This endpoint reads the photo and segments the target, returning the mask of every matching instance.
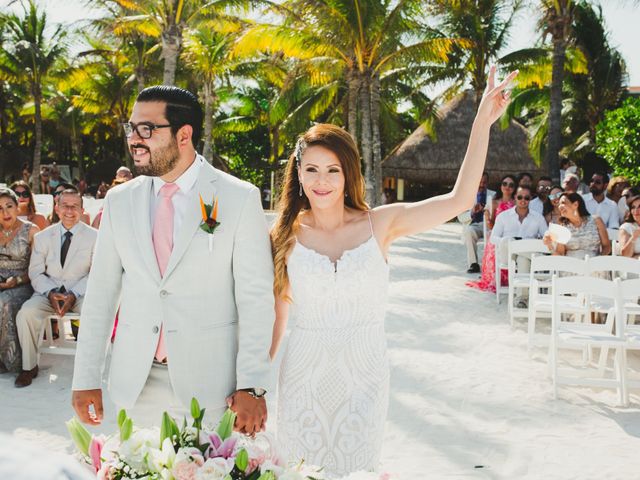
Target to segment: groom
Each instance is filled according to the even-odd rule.
[[[102,381],[106,353],[118,306],[119,321],[111,355],[108,386],[113,403],[132,412],[133,419],[159,425],[163,410],[186,415],[193,396],[210,412],[221,413],[228,403],[237,414],[236,429],[249,435],[263,429],[267,416],[264,394],[270,372],[269,351],[274,314],[273,269],[268,231],[258,189],[212,167],[194,150],[200,139],[203,113],[196,97],[186,90],[170,86],[152,86],[139,93],[128,123],[123,125],[135,167],[140,176],[109,191],[107,195],[84,302],[74,370],[72,405],[84,423],[99,424],[103,418]],[[217,227],[212,234],[205,232],[200,197],[209,205],[217,197]]]

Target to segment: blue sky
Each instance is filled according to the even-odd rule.
[[[601,0],[605,21],[610,34],[611,44],[620,50],[627,64],[629,75],[629,86],[640,86],[640,57],[638,53],[638,30],[640,23],[640,5],[634,7],[630,0]],[[97,12],[86,7],[83,0],[36,0],[47,8],[49,19],[54,22],[70,22],[96,16]],[[528,7],[520,16],[513,30],[509,50],[516,50],[533,44],[539,35],[535,30],[536,10],[532,7]],[[0,0],[0,9],[4,10],[13,0]]]

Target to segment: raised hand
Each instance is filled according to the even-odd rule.
[[[510,92],[508,89],[513,80],[518,74],[517,70],[510,73],[497,86],[495,80],[496,68],[494,64],[490,69],[487,85],[478,109],[477,117],[485,120],[492,124],[505,112],[510,100]]]

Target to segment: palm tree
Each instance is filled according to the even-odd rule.
[[[42,146],[42,114],[43,86],[51,70],[64,53],[66,49],[64,42],[65,33],[63,27],[59,26],[48,35],[46,13],[39,10],[33,0],[29,0],[27,4],[22,4],[24,15],[6,14],[4,18],[8,46],[2,49],[0,63],[0,77],[14,83],[25,82],[29,87],[34,104],[35,118],[35,140],[33,162],[33,185],[35,193],[39,193],[39,176]]]
[[[299,60],[305,65],[322,64],[322,70],[308,68],[318,73],[318,80],[327,85],[339,81],[341,87],[334,92],[344,92],[344,99],[338,102],[342,107],[342,122],[359,144],[363,163],[368,202],[374,206],[382,200],[382,180],[381,167],[382,155],[380,114],[385,93],[382,86],[386,76],[397,79],[417,78],[431,67],[443,64],[454,42],[436,34],[419,20],[424,2],[417,0],[390,1],[385,0],[285,0],[277,10],[286,14],[281,25],[258,25],[247,33],[237,48],[240,53],[261,50]]]

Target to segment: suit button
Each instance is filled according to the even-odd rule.
[[[159,328],[158,326],[154,326],[152,330],[153,333],[155,334],[159,332]]]
[[[169,295],[167,291],[165,290],[161,290],[160,292],[160,296],[161,298],[165,298]]]

